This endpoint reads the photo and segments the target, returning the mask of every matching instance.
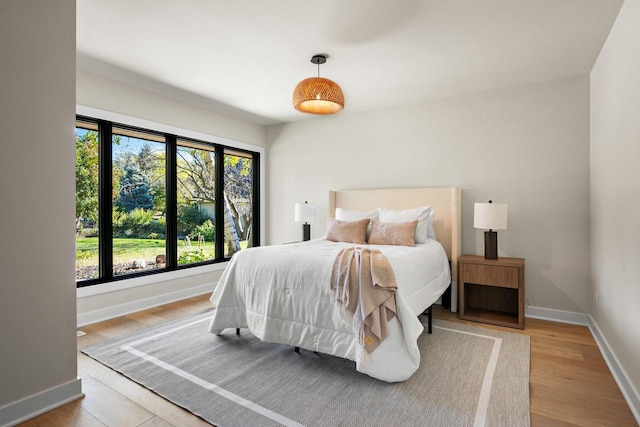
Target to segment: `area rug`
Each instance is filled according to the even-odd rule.
[[[530,424],[529,391],[530,344],[528,336],[436,320],[432,334],[423,333],[419,340],[422,359],[420,368],[410,379],[402,383],[389,384],[357,372],[354,362],[305,350],[295,353],[292,347],[261,342],[245,328],[238,337],[231,328],[218,337],[207,332],[211,313],[204,312],[83,348],[82,352],[128,377],[216,426],[267,426],[271,425],[348,426],[526,426]]]

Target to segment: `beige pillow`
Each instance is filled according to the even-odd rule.
[[[413,221],[398,223],[388,223],[376,221],[373,222],[368,244],[408,246],[415,247],[415,242],[414,237],[418,223],[418,219]]]
[[[331,241],[340,242],[344,242],[360,244],[365,244],[366,234],[367,228],[370,222],[370,219],[364,219],[356,221],[348,222],[333,219],[327,232],[326,239]]]
[[[419,220],[414,237],[414,241],[417,243],[425,243],[431,231],[429,227],[433,228],[431,216],[432,208],[428,206],[424,206],[415,209],[399,210],[394,210],[382,208],[378,208],[378,217],[379,221],[389,223],[398,223]],[[433,238],[435,238],[435,230],[433,230]]]
[[[335,219],[342,221],[355,221],[365,219],[378,220],[378,215],[377,210],[351,210],[339,207],[335,209]],[[370,233],[371,225],[369,225],[367,229],[367,240]]]

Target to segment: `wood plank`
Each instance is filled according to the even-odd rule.
[[[530,380],[531,384],[556,388],[564,388],[566,393],[571,393],[582,400],[589,399],[595,397],[603,403],[624,401],[617,384],[609,382],[600,383],[595,379],[589,376],[588,370],[575,371],[586,377],[573,376],[567,375],[562,372],[555,372],[549,373],[539,372],[539,362],[536,362],[536,369],[531,373]]]
[[[171,424],[182,427],[202,427],[209,426],[208,423],[186,410],[179,407],[153,392],[120,374],[111,370],[108,374],[100,376],[97,380],[101,382],[123,396],[135,402],[142,407],[156,415]]]
[[[531,425],[538,427],[582,427],[580,425],[563,421],[532,412],[531,417]]]
[[[617,427],[637,425],[624,401],[608,399],[604,402],[601,396],[587,396],[582,393],[572,392],[571,388],[537,384],[532,388],[531,405],[531,412],[564,422],[572,423],[582,426],[606,426]]]
[[[120,427],[137,426],[154,417],[154,415],[136,403],[90,376],[81,374],[83,390],[86,396],[81,402],[81,407],[107,426],[114,427]]]
[[[105,375],[114,371],[108,367],[86,355],[82,353],[78,353],[78,369],[79,373],[89,376],[93,378],[98,378],[103,375]]]
[[[81,426],[86,427],[105,427],[105,424],[101,422],[87,411],[81,405],[81,400],[77,400],[52,411],[50,411],[40,416],[18,425],[21,427],[37,427],[41,426],[54,427]]]
[[[158,316],[148,312],[139,312],[135,313],[129,314],[124,317],[131,319],[139,323],[142,323],[148,326],[152,326],[166,322],[166,319],[160,316]]]
[[[173,425],[159,417],[155,417],[150,420],[140,425],[140,427],[176,427]]]

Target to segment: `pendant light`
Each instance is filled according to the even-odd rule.
[[[292,100],[294,108],[299,111],[305,113],[324,115],[334,114],[340,112],[344,106],[344,96],[339,85],[331,80],[320,77],[319,68],[320,64],[325,64],[327,57],[326,55],[319,54],[312,57],[311,62],[318,66],[318,77],[313,77],[302,80],[294,89]]]

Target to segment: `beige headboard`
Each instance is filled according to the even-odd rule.
[[[393,189],[373,189],[329,191],[329,217],[333,219],[336,207],[357,210],[375,209],[379,207],[393,209],[410,209],[425,206],[430,206],[435,210],[436,214],[434,225],[438,240],[443,246],[451,262],[452,286],[451,311],[457,311],[457,260],[461,253],[461,190],[456,187],[448,187],[444,188],[415,188]]]

